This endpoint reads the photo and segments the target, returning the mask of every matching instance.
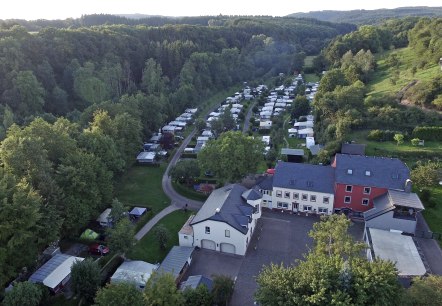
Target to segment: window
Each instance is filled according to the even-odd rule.
[[[312,202],[316,202],[316,195],[311,195],[310,198],[311,203]]]
[[[370,194],[371,192],[371,188],[369,187],[364,187],[363,193],[366,194]]]
[[[323,204],[329,204],[329,197],[325,197],[324,195],[323,200]]]
[[[182,236],[185,238],[183,239],[188,239],[188,236],[186,235]]]
[[[299,200],[299,193],[293,193],[293,197],[294,199]]]
[[[312,210],[312,206],[308,205],[304,205],[303,208],[304,211],[311,211]]]
[[[225,230],[225,237],[230,237],[230,230]]]
[[[362,205],[367,206],[369,203],[369,199],[367,198],[363,198],[362,201]]]
[[[210,234],[210,227],[206,226],[205,228],[205,232],[206,234]]]
[[[352,186],[350,185],[346,185],[346,192],[352,192]]]
[[[351,201],[351,197],[349,196],[345,196],[344,201],[344,203],[350,203]]]
[[[284,197],[286,198],[290,198],[290,192],[286,191],[284,193]]]
[[[367,170],[365,172],[366,177],[367,176],[371,176],[371,171]]]
[[[302,199],[303,201],[307,201],[308,199],[308,195],[306,194],[302,194]]]
[[[287,209],[288,207],[288,203],[284,202],[279,202],[278,200],[277,204],[277,208]]]
[[[276,197],[282,197],[282,191],[278,190],[276,192]]]
[[[347,174],[352,175],[353,174],[353,170],[351,169],[347,169]]]
[[[327,214],[328,213],[328,209],[327,208],[319,207],[318,210],[319,213],[322,213]]]

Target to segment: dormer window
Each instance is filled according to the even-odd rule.
[[[371,176],[371,171],[367,170],[365,172],[366,177],[367,176]]]
[[[347,169],[347,174],[352,175],[353,174],[353,170],[351,169]]]

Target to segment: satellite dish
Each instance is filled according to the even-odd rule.
[[[216,210],[216,213],[218,213],[220,212],[220,208],[216,208],[215,212]]]

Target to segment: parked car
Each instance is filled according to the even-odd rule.
[[[108,247],[107,246],[96,243],[89,246],[89,251],[91,254],[100,255],[107,255],[109,252],[110,251]]]

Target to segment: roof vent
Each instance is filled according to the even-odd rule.
[[[351,169],[347,169],[347,174],[352,175],[353,174],[353,170]]]
[[[307,186],[309,187],[313,187],[313,181],[307,181]]]
[[[394,173],[391,175],[392,179],[399,179],[399,174],[398,173]]]
[[[291,185],[295,185],[295,180],[291,179],[290,181],[289,179],[289,184]]]
[[[367,176],[371,176],[371,171],[367,170],[365,172],[366,177]]]
[[[220,212],[220,208],[218,208],[220,207],[216,208],[215,212],[218,213]]]

